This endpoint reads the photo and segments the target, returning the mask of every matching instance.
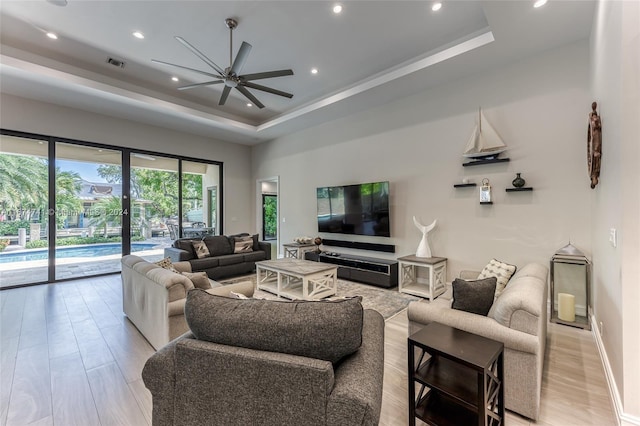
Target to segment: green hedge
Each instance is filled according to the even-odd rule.
[[[18,228],[24,228],[28,231],[30,228],[30,222],[25,220],[20,220],[18,221],[12,221],[0,222],[0,236],[11,235],[18,235]]]
[[[69,237],[65,238],[61,238],[56,241],[56,246],[84,245],[91,244],[112,243],[121,242],[122,238],[120,237]],[[26,243],[26,248],[42,248],[47,247],[47,240],[37,240]],[[144,241],[146,238],[139,236],[133,236],[130,241]]]

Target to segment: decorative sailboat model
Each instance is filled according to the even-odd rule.
[[[494,129],[484,116],[481,109],[479,109],[479,117],[462,157],[470,158],[476,161],[496,159],[499,154],[505,151],[507,147]]]

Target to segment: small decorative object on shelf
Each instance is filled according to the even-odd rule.
[[[516,178],[512,181],[512,185],[517,188],[520,188],[524,186],[526,182],[525,181],[521,176],[521,173],[516,173]]]
[[[296,237],[298,238],[294,238],[294,242],[298,243],[299,244],[311,244],[313,240],[311,237]]]
[[[316,250],[317,252],[321,252],[320,247],[323,241],[321,237],[318,236],[317,238],[316,236],[313,242],[316,246]]]
[[[432,257],[431,250],[429,246],[427,237],[429,232],[433,230],[436,226],[437,220],[435,220],[428,226],[422,225],[413,215],[413,221],[415,225],[422,233],[422,238],[417,249],[416,253],[416,257],[428,258]]]
[[[485,178],[482,181],[482,185],[480,188],[480,203],[483,204],[487,204],[492,202],[491,197],[491,187],[489,184],[489,179]]]

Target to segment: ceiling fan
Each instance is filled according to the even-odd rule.
[[[252,47],[249,43],[243,41],[234,61],[232,56],[233,52],[233,30],[237,27],[238,23],[235,19],[227,18],[225,22],[230,31],[230,40],[229,67],[223,69],[212,61],[195,47],[191,44],[181,37],[175,35],[175,39],[183,45],[214,70],[216,73],[207,72],[175,64],[153,59],[152,62],[175,67],[191,71],[215,78],[212,80],[183,86],[178,88],[178,90],[184,90],[204,86],[219,84],[224,84],[224,88],[219,101],[219,105],[224,105],[232,88],[236,88],[239,91],[255,105],[261,109],[265,107],[247,88],[258,90],[292,99],[293,94],[257,84],[251,81],[262,79],[285,76],[294,74],[291,69],[240,75],[242,69]]]

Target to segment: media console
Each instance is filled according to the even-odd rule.
[[[305,259],[308,260],[334,264],[338,266],[337,277],[345,279],[360,282],[381,287],[390,288],[398,285],[398,261],[392,260],[382,259],[358,256],[347,254],[335,254],[331,255],[325,253],[305,252]]]

